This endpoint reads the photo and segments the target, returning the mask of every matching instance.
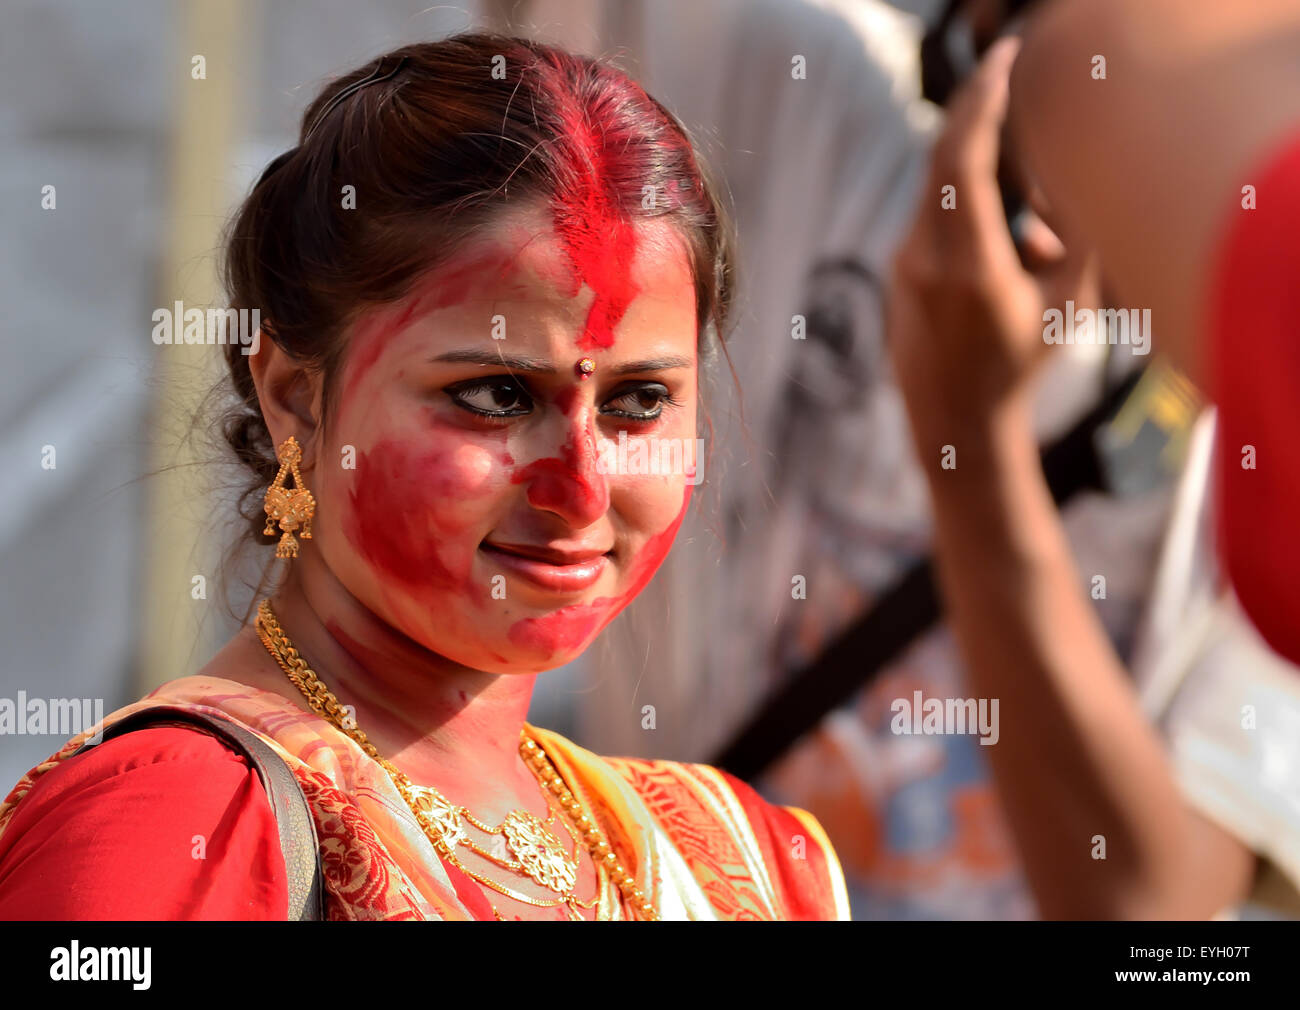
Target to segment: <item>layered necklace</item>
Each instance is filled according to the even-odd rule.
[[[520,757],[538,779],[551,816],[545,821],[525,809],[512,811],[495,827],[478,820],[465,807],[452,804],[435,787],[414,785],[403,771],[381,756],[347,711],[300,656],[273,613],[268,599],[260,602],[255,628],[263,645],[313,709],[360,746],[365,753],[384,768],[435,849],[455,868],[484,886],[509,898],[538,907],[566,906],[570,920],[583,921],[582,910],[596,906],[606,877],[614,882],[632,909],[643,919],[657,920],[658,914],[623,866],[596,824],[558,774],[541,747],[529,736],[526,726],[520,737]],[[460,846],[517,875],[526,876],[540,886],[560,896],[555,899],[535,899],[470,868],[456,854]],[[575,894],[579,863],[579,840],[588,848],[597,872],[597,895],[585,902]],[[571,853],[548,826],[557,820],[556,803],[559,807],[560,821],[573,846]],[[474,842],[466,831],[467,824],[494,838],[488,849]],[[504,918],[493,904],[495,918]]]

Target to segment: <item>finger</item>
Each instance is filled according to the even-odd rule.
[[[996,171],[1000,143],[999,134],[1006,117],[1011,67],[1020,48],[1020,39],[1009,35],[991,46],[967,81],[958,90],[948,105],[944,140],[950,142],[954,150],[962,153],[960,162],[982,172]]]
[[[1064,310],[1067,301],[1073,301],[1076,305],[1093,308],[1100,308],[1102,286],[1100,261],[1094,250],[1076,245],[1070,248],[1065,258],[1040,273],[1036,278],[1044,305]]]
[[[1009,73],[1020,43],[1017,38],[1006,38],[991,47],[978,68],[953,99],[943,135],[937,143],[932,163],[933,182],[939,187],[952,184],[956,190],[956,213],[947,213],[936,222],[943,234],[942,242],[949,251],[963,258],[985,256],[999,261],[1018,260],[1007,228],[997,178],[1001,127],[1007,114]]]
[[[1065,259],[1067,253],[1065,244],[1038,214],[1027,208],[1017,215],[1013,225],[1016,243],[1027,271],[1037,273]]]
[[[1067,313],[1069,300],[1079,307],[1099,307],[1100,287],[1100,265],[1098,257],[1090,250],[1084,251],[1072,246],[1063,260],[1040,273],[1035,279],[1038,286],[1042,305]],[[1038,368],[1048,355],[1063,352],[1061,348],[1045,339],[1033,342],[1037,345],[1033,355],[1034,367]]]

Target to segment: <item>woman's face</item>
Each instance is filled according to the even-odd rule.
[[[308,480],[318,501],[313,543],[336,578],[355,597],[403,634],[456,662],[487,672],[538,672],[576,657],[650,579],[666,555],[686,511],[695,475],[697,336],[694,287],[683,242],[662,222],[637,223],[619,245],[634,256],[592,257],[556,230],[544,211],[515,211],[487,230],[422,281],[406,301],[366,314],[351,328],[330,421]],[[666,453],[667,467],[638,466],[637,441]],[[595,363],[594,373],[584,379],[574,365],[585,356]]]

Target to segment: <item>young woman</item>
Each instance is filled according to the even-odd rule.
[[[256,476],[247,500],[257,531],[279,539],[281,578],[257,614],[198,674],[168,683],[104,723],[158,703],[223,714],[257,733],[289,764],[312,809],[331,919],[847,919],[841,869],[818,823],[803,811],[768,805],[743,783],[707,766],[600,757],[524,721],[537,674],[575,659],[651,578],[671,546],[694,487],[699,370],[720,346],[731,293],[732,261],[724,214],[679,123],[623,74],[602,64],[520,39],[473,34],[402,48],[335,81],[305,111],[299,145],[270,164],[233,221],[226,254],[231,306],[261,311],[262,338],[256,355],[226,347],[237,406],[225,429],[231,447]],[[122,734],[72,758],[84,734],[27,775],[0,809],[0,916],[7,918],[285,918],[288,886],[275,818],[256,773],[214,736],[173,725]],[[608,449],[621,441],[680,447],[675,469],[622,466]]]

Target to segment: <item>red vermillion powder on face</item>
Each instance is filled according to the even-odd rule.
[[[615,597],[601,597],[588,604],[575,604],[538,618],[527,618],[519,621],[511,627],[508,634],[511,642],[522,648],[554,655],[569,652],[582,647],[629,604],[651,580],[668,554],[688,508],[693,488],[688,484],[685,489],[682,506],[677,516],[667,528],[651,537],[631,563],[628,589]]]

